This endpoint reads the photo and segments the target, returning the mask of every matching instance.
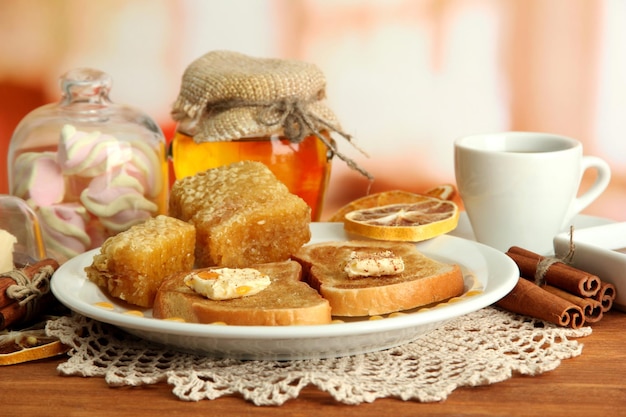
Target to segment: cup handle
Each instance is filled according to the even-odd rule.
[[[611,175],[611,171],[609,165],[601,158],[593,156],[583,156],[582,161],[582,173],[589,169],[595,169],[597,173],[597,176],[594,182],[584,194],[574,199],[568,214],[565,218],[563,228],[568,227],[567,223],[575,216],[597,199],[600,195],[607,187],[610,181]]]

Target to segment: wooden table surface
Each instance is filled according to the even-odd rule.
[[[556,370],[536,376],[514,376],[506,381],[488,386],[460,388],[451,393],[447,400],[437,403],[422,403],[392,399],[380,399],[371,404],[343,405],[314,387],[307,387],[298,398],[278,407],[255,406],[239,397],[228,397],[197,402],[184,402],[175,397],[166,383],[140,387],[109,388],[102,378],[90,378],[59,376],[56,371],[56,365],[65,360],[61,357],[0,368],[0,402],[3,408],[1,415],[6,417],[33,416],[51,417],[90,416],[210,416],[321,416],[326,417],[409,416],[565,416],[606,417],[626,415],[626,313],[611,311],[598,323],[594,324],[592,335],[578,340],[584,344],[582,356],[563,361]]]

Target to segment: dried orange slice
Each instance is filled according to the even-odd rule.
[[[0,365],[9,365],[51,357],[67,352],[69,348],[63,344],[55,337],[47,336],[45,330],[45,320],[27,329],[10,331],[6,330],[0,332]]]
[[[447,184],[434,187],[423,194],[418,194],[400,190],[394,190],[381,192],[365,196],[355,200],[347,204],[341,208],[328,219],[329,222],[343,222],[346,214],[352,211],[394,204],[419,202],[422,201],[424,196],[433,197],[445,200],[451,200],[456,193],[454,186]]]
[[[437,198],[444,200],[452,200],[456,195],[456,189],[453,185],[449,184],[443,184],[435,187],[431,189],[424,193],[424,195]]]
[[[415,242],[429,239],[456,229],[459,217],[459,211],[457,206],[454,202],[431,197],[422,196],[418,202],[394,204],[351,211],[345,215],[344,228],[348,232],[380,240],[403,241],[410,241]]]

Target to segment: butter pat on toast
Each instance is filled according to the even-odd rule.
[[[209,324],[219,322],[231,325],[251,325],[274,326],[326,324],[331,322],[331,310],[328,301],[324,299],[311,287],[301,280],[302,267],[295,261],[287,261],[254,265],[249,266],[270,277],[271,284],[257,294],[237,298],[221,300],[212,300],[196,292],[185,283],[190,273],[174,274],[165,279],[156,296],[153,311],[153,317],[164,319],[178,318],[187,322]],[[218,268],[203,268],[192,272],[216,270]]]
[[[345,242],[324,242],[304,246],[291,257],[303,266],[304,280],[330,302],[333,316],[363,316],[385,314],[414,308],[442,301],[462,294],[464,290],[463,273],[458,265],[444,263],[430,258],[419,252],[414,244],[401,242],[363,241],[349,241]],[[362,262],[356,267],[357,275],[350,269],[346,270],[346,264],[355,262]],[[401,258],[402,268],[397,268],[397,260]],[[378,264],[384,264],[382,268],[378,268]],[[358,275],[359,269],[362,275]]]

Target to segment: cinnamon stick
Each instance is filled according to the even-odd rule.
[[[593,298],[601,303],[601,305],[603,312],[607,312],[611,309],[617,294],[616,289],[614,285],[610,283],[602,281],[600,288],[596,295]]]
[[[557,262],[550,265],[545,272],[543,277],[545,283],[582,297],[594,297],[600,289],[601,284],[601,280],[596,276],[570,266],[562,262]],[[520,274],[527,279],[536,280],[536,274],[541,262],[547,258],[528,250],[513,246],[505,253],[513,259],[520,269]]]
[[[591,323],[599,322],[603,316],[602,304],[598,301],[592,298],[582,298],[556,287],[545,285],[542,288],[551,293],[579,306],[582,310],[586,322]]]
[[[580,307],[557,296],[536,285],[532,282],[526,279],[520,278],[511,292],[496,303],[500,307],[512,312],[526,315],[559,325],[579,329],[584,323],[584,315]]]
[[[25,307],[20,305],[18,301],[14,301],[14,302],[5,306],[0,309],[0,330],[4,329],[14,323],[18,322],[25,314]]]
[[[4,307],[9,304],[15,301],[6,295],[6,291],[8,287],[17,283],[12,278],[4,276],[0,276],[0,308]]]
[[[32,318],[46,307],[51,302],[52,295],[48,287],[35,298],[27,301],[15,299],[9,296],[8,292],[11,287],[18,285],[16,279],[12,274],[15,270],[0,275],[0,279],[2,283],[2,289],[0,292],[0,330],[1,330],[21,320],[27,320]],[[27,266],[18,270],[30,283],[43,269],[48,267],[54,272],[59,266],[58,262],[53,259],[46,259]],[[7,284],[7,280],[12,282]]]

